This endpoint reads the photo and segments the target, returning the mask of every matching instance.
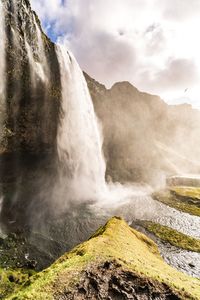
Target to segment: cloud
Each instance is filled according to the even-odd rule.
[[[149,87],[162,91],[162,90],[167,91],[169,88],[172,92],[172,90],[177,89],[187,89],[185,88],[196,86],[199,82],[200,77],[199,75],[199,71],[194,61],[193,61],[189,59],[170,58],[167,62],[164,69],[153,72],[146,72],[145,77],[149,85]]]
[[[170,19],[174,21],[184,21],[194,17],[195,16],[199,16],[200,5],[200,1],[198,0],[189,0],[191,1],[183,0],[173,0],[173,3],[167,0],[156,0],[156,3],[160,8],[163,13],[163,17]]]
[[[73,52],[82,68],[92,76],[109,87],[116,81],[128,80],[138,88],[145,91],[158,94],[170,101],[186,84],[193,92],[188,97],[192,103],[192,97],[197,98],[199,91],[197,87],[199,78],[200,60],[199,56],[200,46],[198,39],[198,29],[200,25],[200,0],[174,0],[173,2],[165,0],[84,0],[31,0],[33,7],[39,15],[45,29],[49,36],[61,43],[65,43],[69,49]],[[167,93],[172,98],[166,98]]]

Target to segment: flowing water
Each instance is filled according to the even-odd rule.
[[[49,79],[49,71],[47,59],[45,52],[44,43],[41,31],[36,21],[35,15],[33,15],[33,21],[34,29],[36,33],[36,38],[35,43],[33,46],[31,42],[32,41],[28,42],[28,37],[25,37],[25,45],[27,52],[30,68],[31,72],[32,86],[33,89],[37,87],[38,85],[38,81],[41,81],[47,86]]]
[[[154,200],[150,195],[152,191],[149,188],[136,185],[106,184],[105,179],[105,162],[101,151],[102,147],[102,139],[100,134],[98,122],[95,115],[91,99],[83,74],[73,56],[63,47],[57,47],[57,53],[61,70],[62,96],[62,108],[57,140],[57,144],[59,157],[62,164],[61,171],[62,185],[67,185],[67,194],[64,201],[68,201],[70,197],[83,203],[89,200],[96,200],[90,205],[91,213],[84,219],[80,211],[74,215],[76,225],[71,222],[67,226],[72,233],[71,239],[72,241],[75,231],[76,238],[80,241],[82,236],[87,237],[105,220],[114,215],[118,215],[123,216],[130,224],[134,220],[150,220],[167,226],[196,238],[200,238],[200,218],[184,213],[178,211]],[[199,258],[199,254],[178,249],[157,240],[160,251],[166,261],[177,268],[191,275],[199,277],[200,275],[198,268],[193,267],[195,260]]]
[[[35,16],[34,14],[33,17],[34,25],[36,29],[36,30],[38,46],[38,56],[40,65],[42,69],[42,72],[43,76],[41,76],[42,80],[47,84],[48,84],[49,76],[49,69],[46,55],[44,45],[43,37],[40,29],[36,21]]]
[[[100,195],[104,193],[106,189],[105,178],[105,164],[102,153],[102,141],[92,102],[87,85],[80,68],[71,53],[70,53],[63,47],[57,47],[57,54],[60,65],[62,90],[62,101],[59,125],[57,139],[57,145],[58,153],[61,164],[60,171],[63,178],[62,184],[66,185],[68,190],[66,201],[70,200],[86,201],[99,199]]]
[[[155,222],[172,228],[184,234],[191,236],[195,238],[200,239],[200,230],[199,232],[200,224],[200,217],[195,216],[185,213],[179,211],[173,208],[167,206],[153,199],[146,190],[146,194],[144,191],[143,195],[140,194],[132,195],[127,203],[118,207],[118,208],[114,209],[115,214],[123,216],[129,223],[135,220],[147,220]]]
[[[200,239],[200,218],[184,213],[178,211],[152,199],[151,195],[151,189],[143,186],[114,184],[107,184],[105,181],[105,163],[102,152],[102,140],[97,119],[94,110],[91,98],[84,78],[81,69],[72,55],[63,47],[57,47],[57,53],[61,71],[62,95],[62,107],[58,131],[57,142],[58,152],[61,163],[61,170],[62,184],[67,186],[68,193],[65,200],[68,201],[67,196],[72,200],[87,201],[94,200],[93,208],[109,215],[116,214],[121,215],[129,222],[135,219],[152,220],[161,224],[169,226],[181,232]]]

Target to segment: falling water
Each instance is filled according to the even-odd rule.
[[[67,195],[70,200],[77,200],[82,201],[87,200],[98,201],[98,208],[109,209],[130,201],[130,199],[141,193],[141,189],[139,190],[133,185],[122,185],[119,183],[115,184],[111,183],[107,184],[105,180],[105,172],[106,166],[102,151],[102,139],[98,121],[95,114],[92,100],[84,77],[82,71],[72,54],[68,52],[64,46],[57,46],[57,55],[60,66],[62,93],[62,100],[60,118],[58,129],[57,140],[58,155],[61,163],[60,171],[61,179],[60,188],[66,187],[64,194],[64,199]]]
[[[27,41],[28,40],[25,40],[25,44],[27,52],[30,68],[31,71],[32,87],[35,88],[37,87],[37,81],[38,77],[43,82],[45,82],[45,74],[43,69],[41,63],[35,61],[32,48]]]
[[[48,64],[45,52],[44,43],[41,32],[38,25],[34,14],[33,17],[33,23],[35,28],[36,34],[36,40],[37,48],[38,49],[33,49],[34,46],[36,48],[36,45],[31,45],[28,41],[27,37],[25,37],[25,45],[27,52],[30,67],[32,84],[33,88],[36,88],[38,84],[38,80],[43,82],[46,85],[48,83],[48,79],[49,71]]]
[[[67,180],[68,189],[76,200],[95,200],[106,190],[105,177],[105,164],[102,152],[102,141],[97,120],[90,95],[82,72],[78,64],[71,53],[68,52],[62,45],[56,48],[61,71],[62,97],[62,108],[58,130],[57,143],[59,158],[63,165],[63,170],[67,175],[68,179]]]
[[[2,3],[0,2],[0,45],[0,142],[3,137],[3,124],[4,120],[5,102],[5,69],[6,65],[5,60],[5,26],[4,13],[4,9]]]
[[[43,72],[44,78],[43,76],[43,80],[47,85],[48,79],[49,71],[47,59],[45,52],[44,43],[42,36],[41,30],[40,29],[38,25],[36,20],[35,15],[33,16],[34,24],[36,29],[38,45],[38,54],[40,62],[41,67],[42,65]]]

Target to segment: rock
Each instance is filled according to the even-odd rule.
[[[31,9],[29,1],[23,0],[17,0],[13,1],[7,0],[2,1],[5,20],[5,64],[6,68],[5,73],[5,98],[6,105],[3,126],[5,130],[0,140],[0,153],[10,153],[23,152],[35,154],[47,153],[54,150],[57,130],[57,123],[59,110],[60,94],[60,77],[59,66],[55,50],[55,46],[42,31],[39,19]],[[43,59],[50,77],[45,81],[35,69],[39,63],[47,74],[42,61]],[[40,46],[40,39],[42,39],[42,43]],[[5,109],[2,106],[1,112]]]
[[[195,268],[195,265],[192,263],[187,264],[190,266],[188,267]]]
[[[104,86],[93,79],[89,75],[85,74],[88,85],[93,101],[96,113],[102,125],[104,141],[103,147],[107,165],[107,173],[114,181],[125,182],[144,182],[156,185],[163,184],[163,174],[174,175],[174,165],[183,173],[199,174],[200,166],[197,162],[200,155],[200,150],[198,146],[200,142],[200,111],[194,109],[189,105],[169,105],[157,96],[146,93],[140,91],[128,82],[121,82],[114,84],[109,90]],[[187,137],[185,142],[184,137]]]

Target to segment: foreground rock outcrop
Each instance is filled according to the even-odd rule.
[[[129,227],[121,218],[114,217],[104,226],[99,229],[90,239],[64,255],[49,268],[27,280],[19,291],[9,295],[4,299],[33,299],[37,300],[46,299],[68,299],[127,299],[200,299],[200,281],[183,274],[169,266],[163,261],[154,242],[142,234]]]

